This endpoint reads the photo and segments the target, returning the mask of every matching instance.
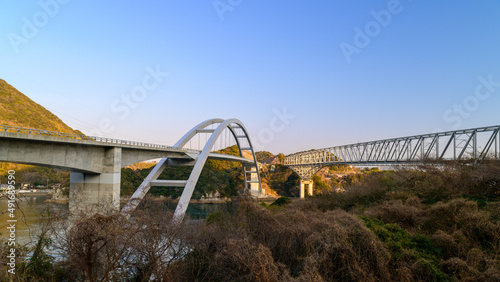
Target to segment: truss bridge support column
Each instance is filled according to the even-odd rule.
[[[307,179],[300,179],[300,197],[301,199],[305,198],[305,190],[307,189],[309,197],[313,195],[313,180],[311,179],[305,180]]]

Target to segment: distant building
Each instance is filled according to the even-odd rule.
[[[27,183],[21,183],[20,185],[20,189],[26,190],[31,189],[33,189],[33,187],[34,189],[33,184]]]

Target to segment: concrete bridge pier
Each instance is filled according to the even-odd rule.
[[[300,179],[300,197],[301,199],[305,198],[305,189],[307,188],[309,197],[310,196],[313,196],[313,181],[311,180]]]
[[[122,154],[122,148],[106,148],[102,159],[100,158],[97,160],[93,159],[90,161],[102,162],[102,173],[98,174],[92,173],[70,172],[70,195],[69,210],[72,215],[91,214],[98,212],[103,213],[111,213],[119,210],[120,206],[120,186],[121,176]]]

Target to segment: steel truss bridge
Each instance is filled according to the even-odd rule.
[[[303,197],[303,184],[309,185],[309,194],[312,194],[312,178],[315,173],[322,168],[329,165],[344,164],[359,166],[390,166],[408,164],[417,164],[427,162],[470,161],[477,163],[487,158],[500,159],[500,125],[493,126],[451,131],[418,135],[359,143],[312,150],[295,153],[287,156],[284,163],[298,174],[301,179],[301,197]]]

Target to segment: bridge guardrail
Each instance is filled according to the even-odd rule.
[[[140,142],[109,138],[82,135],[78,134],[66,133],[54,131],[35,129],[26,128],[10,126],[6,125],[0,125],[0,131],[16,133],[35,135],[49,136],[56,137],[72,139],[81,140],[96,141],[94,142],[109,143],[123,145],[127,145],[143,147],[151,148],[166,149],[178,149],[171,146]],[[184,148],[180,150],[188,151]]]

